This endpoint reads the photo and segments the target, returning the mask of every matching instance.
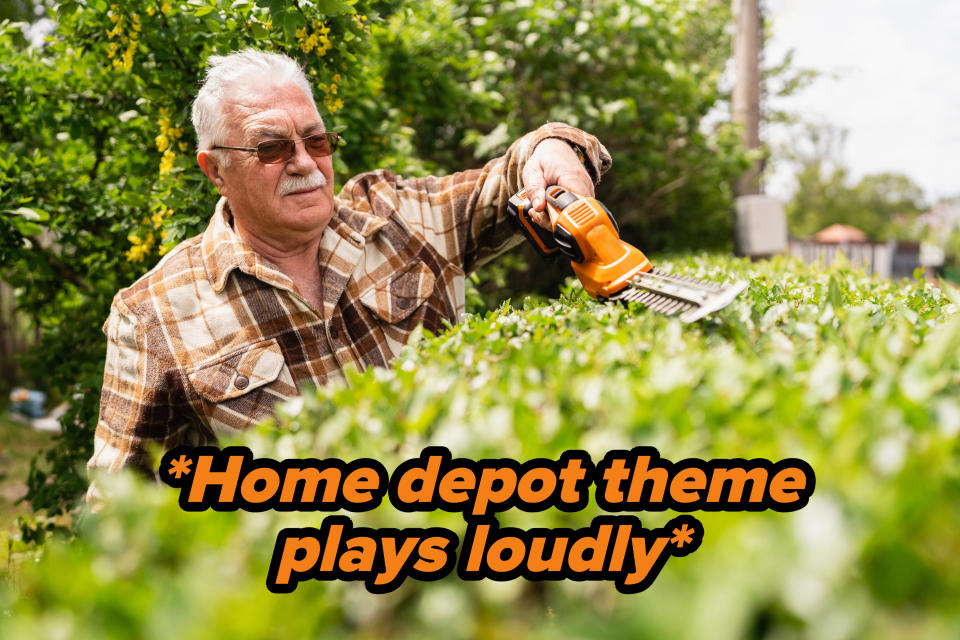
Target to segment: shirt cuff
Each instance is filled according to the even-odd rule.
[[[548,138],[558,138],[568,143],[578,154],[595,185],[599,183],[601,177],[612,165],[612,160],[606,149],[597,138],[581,130],[566,124],[554,122],[545,124],[536,130],[531,149],[535,149],[537,144]]]

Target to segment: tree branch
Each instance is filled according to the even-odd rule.
[[[104,143],[106,139],[106,130],[101,128],[97,128],[94,133],[95,157],[95,161],[88,174],[91,181],[93,181],[96,177],[97,172],[102,161],[104,153]]]
[[[56,274],[65,280],[88,293],[93,293],[94,290],[92,286],[78,274],[65,265],[55,256],[37,243],[31,242],[33,252]]]
[[[628,215],[624,216],[623,222],[632,222],[637,221],[643,217],[645,213],[651,209],[659,198],[680,188],[687,184],[689,178],[689,174],[684,174],[672,181],[654,190],[638,208],[631,211]],[[649,220],[658,216],[647,216]]]

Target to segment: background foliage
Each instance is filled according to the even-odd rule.
[[[555,457],[566,448],[585,448],[596,461],[609,449],[656,445],[664,457],[799,457],[810,462],[818,478],[809,506],[795,513],[696,513],[706,527],[702,548],[686,558],[671,559],[650,590],[634,596],[618,596],[610,583],[409,582],[388,596],[369,596],[359,584],[307,582],[287,597],[270,594],[263,585],[276,533],[285,526],[316,526],[324,514],[183,513],[174,490],[127,476],[111,478],[112,497],[103,512],[86,518],[71,544],[48,543],[37,565],[25,549],[13,588],[0,598],[0,636],[94,638],[430,637],[863,638],[955,638],[960,630],[960,507],[960,361],[960,298],[949,299],[936,286],[874,280],[844,267],[825,272],[783,259],[753,265],[744,260],[697,257],[659,263],[674,272],[720,281],[749,278],[750,288],[714,319],[689,326],[642,309],[594,303],[572,286],[561,299],[477,315],[441,336],[416,339],[389,369],[371,369],[286,406],[276,423],[245,433],[242,439],[257,455],[355,458],[375,455],[390,470],[428,444],[442,444],[463,457]],[[354,519],[372,526],[465,528],[458,514],[400,514],[388,506]],[[503,513],[502,525],[583,527],[597,511],[591,506],[584,512]],[[670,513],[639,513],[645,527],[660,526]]]
[[[285,52],[301,60],[315,84],[314,94],[330,129],[342,131],[347,143],[334,161],[338,185],[354,173],[383,166],[405,175],[452,171],[482,164],[522,133],[550,119],[564,119],[597,135],[616,157],[616,167],[599,192],[619,217],[625,232],[645,249],[729,245],[730,182],[744,165],[735,134],[728,125],[707,126],[703,116],[723,103],[716,84],[729,53],[729,4],[720,0],[552,2],[381,2],[370,0],[191,0],[183,4],[165,0],[65,1],[49,14],[58,26],[42,48],[26,47],[18,22],[0,26],[0,277],[17,288],[19,306],[40,329],[41,338],[28,363],[29,383],[73,399],[61,440],[31,472],[29,500],[50,514],[68,507],[86,484],[82,464],[90,455],[106,343],[100,331],[114,293],[151,267],[172,245],[203,230],[217,197],[195,164],[189,109],[208,56],[250,46]],[[488,288],[471,292],[471,309],[499,296],[531,290],[554,291],[561,272],[508,276],[517,261],[504,262],[486,274]]]
[[[923,190],[906,175],[898,173],[868,174],[854,184],[842,157],[847,132],[834,126],[807,122],[794,128],[799,130],[791,148],[785,151],[785,158],[796,165],[796,189],[786,209],[791,233],[798,236],[810,236],[827,226],[836,223],[851,225],[864,231],[873,239],[914,239],[908,230],[917,215],[925,210]]]

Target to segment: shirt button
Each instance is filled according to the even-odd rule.
[[[249,380],[247,376],[241,375],[235,379],[234,385],[236,388],[241,390],[246,388],[249,384]]]
[[[397,306],[401,309],[405,309],[409,308],[411,304],[411,300],[408,298],[399,298],[397,302]]]

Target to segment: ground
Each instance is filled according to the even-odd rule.
[[[33,430],[26,424],[12,420],[4,413],[0,418],[0,547],[6,548],[6,541],[14,527],[17,516],[30,513],[30,506],[24,502],[15,504],[18,499],[26,493],[26,480],[32,458],[36,453],[50,445],[55,434]]]

